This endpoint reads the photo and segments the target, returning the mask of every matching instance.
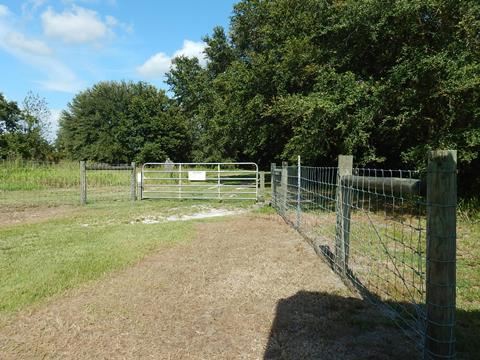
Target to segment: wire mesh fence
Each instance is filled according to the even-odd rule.
[[[57,163],[49,162],[27,161],[16,160],[14,161],[0,161],[0,206],[9,208],[13,207],[20,208],[30,206],[70,205],[79,203],[79,167],[78,162],[63,162]]]
[[[416,171],[353,168],[351,156],[350,163],[339,160],[339,167],[288,166],[285,162],[280,168],[272,163],[272,204],[285,221],[297,229],[345,282],[361,293],[363,297],[377,304],[384,314],[392,318],[426,359],[454,358],[453,312],[456,308],[450,297],[442,304],[436,304],[437,300],[427,299],[427,267],[430,260],[427,255],[427,209],[433,204],[428,204],[425,189],[425,181],[420,181],[420,174]],[[427,314],[432,308],[437,310],[441,310],[440,318],[446,320],[439,324]],[[452,284],[436,283],[437,288],[451,288]],[[428,329],[431,323],[441,329],[437,332]],[[436,299],[443,297],[438,293]]]
[[[81,201],[81,174],[79,162],[71,161],[57,162],[45,162],[17,160],[13,161],[2,160],[0,164],[0,207],[5,211],[13,209],[20,209],[30,207],[65,205],[78,205]],[[131,164],[121,166],[89,163],[86,167],[86,183],[89,195],[88,199],[89,203],[105,201],[122,201],[131,199],[131,187],[132,177]]]
[[[136,200],[138,191],[137,186],[137,177],[139,173],[135,163],[127,164],[112,164],[84,162],[80,162],[80,200],[82,204],[106,201],[121,201]]]

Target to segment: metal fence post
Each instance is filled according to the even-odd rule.
[[[296,222],[296,228],[298,229],[300,228],[301,218],[301,158],[302,157],[298,156],[297,163],[297,197]]]
[[[140,195],[140,200],[143,200],[143,192],[144,172],[144,168],[143,163],[140,169],[140,175],[139,179],[140,179],[138,186],[138,190]]]
[[[427,222],[426,275],[426,314],[425,359],[455,359],[455,350],[454,325],[455,321],[456,283],[456,216],[457,194],[457,152],[453,150],[440,150],[430,152],[429,157],[427,175]]]
[[[348,267],[349,237],[350,230],[351,208],[350,199],[351,191],[349,188],[348,184],[342,184],[342,178],[348,175],[352,175],[353,165],[353,156],[349,155],[339,155],[338,160],[337,188],[336,195],[336,220],[335,253],[335,262],[341,274],[345,275]]]
[[[179,170],[178,181],[179,188],[178,186],[179,191],[178,195],[179,199],[182,199],[182,176],[183,178],[182,171],[182,165],[180,162],[179,166]]]
[[[84,161],[80,161],[80,201],[81,205],[85,205],[87,202],[87,188],[86,167],[86,162]]]
[[[276,195],[277,197],[275,176],[276,170],[276,165],[275,163],[271,163],[271,179],[270,177],[271,185],[271,199],[272,206],[276,208]]]
[[[259,200],[263,202],[265,198],[265,173],[266,172],[262,171],[260,173],[259,171],[260,185],[260,191]]]
[[[136,196],[136,164],[135,162],[131,162],[131,169],[132,167],[131,174],[131,184],[130,188],[131,198],[132,201],[136,201],[137,197]]]
[[[221,200],[221,178],[220,173],[221,175],[221,168],[219,163],[217,166],[217,182],[218,200]]]
[[[287,209],[288,187],[288,162],[283,161],[282,163],[281,174],[281,203],[280,210],[282,214],[282,215],[286,215]]]

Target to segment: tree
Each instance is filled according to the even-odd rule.
[[[21,115],[21,112],[16,102],[7,100],[1,92],[0,95],[0,135],[1,135],[7,132],[11,133],[17,130]]]
[[[222,28],[215,28],[212,35],[205,37],[208,62],[206,69],[197,68],[199,76],[182,76],[181,84],[170,87],[178,99],[197,99],[188,103],[188,114],[192,114],[202,126],[203,151],[206,157],[256,161],[265,167],[270,161],[294,160],[299,153],[312,165],[333,161],[340,152],[354,155],[359,165],[422,169],[426,163],[426,154],[429,149],[450,147],[459,150],[459,165],[463,190],[471,192],[480,182],[480,28],[480,5],[477,0],[455,1],[448,0],[374,1],[278,0],[243,0],[234,6],[228,38]]]
[[[16,102],[6,100],[4,96],[0,92],[0,159],[14,158],[42,160],[52,159],[53,155],[53,148],[45,138],[45,121],[48,117],[50,113],[46,101],[42,98],[32,93],[28,93],[23,102],[23,106],[21,109]]]
[[[185,119],[175,102],[169,99],[163,91],[157,89],[153,86],[142,82],[137,83],[109,81],[99,83],[75,96],[61,116],[57,145],[69,158],[91,160],[110,163],[126,163],[134,160],[142,162],[149,161],[162,161],[167,157],[177,161],[188,159],[191,145],[191,136]]]

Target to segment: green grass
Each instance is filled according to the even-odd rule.
[[[80,202],[80,171],[78,162],[68,161],[57,163],[22,161],[0,161],[0,206],[11,206],[54,205],[74,205]],[[101,171],[87,171],[87,197],[90,202],[103,201],[126,200],[130,198],[130,181],[131,175],[130,171],[121,171],[103,170]]]
[[[23,191],[49,189],[60,189],[73,188],[78,189],[80,182],[80,170],[78,162],[70,161],[66,161],[58,163],[17,161],[2,161],[0,164],[0,191]],[[90,186],[111,186],[126,185],[128,188],[130,181],[130,171],[87,171],[87,180]]]
[[[478,337],[480,333],[480,246],[479,242],[480,224],[468,221],[460,221],[457,228],[457,324],[456,328],[457,344],[457,350],[463,359],[480,359],[480,346],[478,341]]]
[[[0,227],[0,314],[11,314],[87,281],[96,279],[111,271],[133,264],[155,249],[175,244],[193,238],[193,228],[190,222],[175,222],[144,225],[140,220],[146,216],[157,217],[199,211],[191,206],[199,204],[190,202],[147,202],[132,203],[125,202],[100,203],[81,208],[76,208],[70,213],[60,218],[43,220],[34,223]]]
[[[78,162],[70,161],[55,163],[24,161],[0,161],[0,205],[47,205],[78,204],[80,193],[80,171]],[[130,198],[130,185],[131,173],[127,170],[123,171],[105,170],[97,171],[87,170],[87,198],[89,202],[103,201],[126,200]],[[146,173],[145,188],[145,197],[153,198],[164,196],[175,197],[178,193],[178,174],[174,173]],[[247,181],[227,180],[222,181],[223,185],[220,190],[225,198],[251,198],[256,195],[249,192],[255,192],[255,181],[252,173],[247,175],[253,179]],[[218,194],[216,175],[209,174],[215,179],[203,182],[192,182],[183,179],[183,197],[216,198]],[[205,170],[205,167],[184,167],[182,176],[187,177],[188,170]],[[246,176],[233,173],[222,173],[222,176],[236,178]],[[171,180],[148,180],[149,177],[171,177]],[[147,192],[152,190],[162,190],[164,193]],[[162,185],[161,188],[154,188],[155,185]],[[232,167],[227,170],[237,170]],[[163,170],[163,166],[157,169]]]
[[[471,198],[460,198],[458,202],[458,216],[460,220],[469,223],[480,223],[480,197],[473,197]]]
[[[411,291],[411,287],[420,288],[423,280],[408,267],[417,268],[418,254],[412,249],[417,249],[418,233],[415,229],[419,227],[426,230],[425,218],[418,222],[404,214],[402,218],[403,224],[398,223],[400,218],[386,220],[385,215],[372,213],[367,216],[360,212],[353,211],[350,227],[350,267],[356,276],[371,291],[392,305],[410,303],[413,297],[418,304],[424,304],[424,294]],[[480,331],[480,248],[479,237],[480,231],[479,214],[471,206],[468,217],[464,216],[465,206],[459,208],[457,227],[457,319],[456,334],[459,359],[480,359],[480,347],[477,342]],[[309,209],[302,213],[302,231],[309,237],[329,246],[331,251],[335,250],[336,217],[335,213]],[[426,232],[422,231],[419,246],[422,253],[423,272],[425,270]],[[291,222],[295,223],[295,211],[290,211],[285,215]],[[404,275],[408,286],[398,279],[396,269]],[[371,226],[374,222],[376,230]]]
[[[276,214],[276,211],[274,207],[267,205],[263,205],[255,210],[255,213],[262,214],[270,215],[272,214]]]

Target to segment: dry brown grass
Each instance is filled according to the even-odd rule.
[[[58,218],[65,217],[77,211],[78,213],[78,207],[70,205],[60,205],[52,206],[41,204],[43,205],[4,205],[0,206],[0,227],[4,226],[17,225],[22,224],[22,225]]]
[[[273,215],[244,215],[227,219],[196,223],[196,241],[160,250],[135,266],[51,300],[37,309],[22,313],[0,326],[0,359],[128,359],[137,358],[172,359],[413,359],[413,352],[406,348],[404,338],[369,306],[346,288],[305,242],[278,217]]]

